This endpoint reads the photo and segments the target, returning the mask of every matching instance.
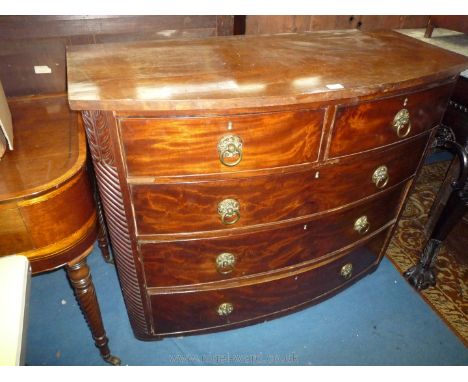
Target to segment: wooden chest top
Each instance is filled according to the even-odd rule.
[[[67,53],[69,101],[72,109],[86,110],[145,111],[250,108],[307,103],[368,96],[420,85],[430,80],[434,81],[457,74],[468,66],[467,58],[390,31],[367,33],[356,31],[331,31],[310,33],[255,36],[235,36],[219,38],[103,44],[69,47]]]

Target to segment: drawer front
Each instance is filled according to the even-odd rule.
[[[322,130],[323,110],[301,110],[293,112],[284,112],[203,118],[139,118],[121,119],[120,124],[123,145],[129,176],[162,176],[217,173],[283,166],[317,161]]]
[[[149,243],[141,244],[140,254],[143,261],[146,284],[150,287],[168,287],[178,285],[189,285],[217,281],[270,271],[313,260],[349,245],[373,233],[396,218],[403,192],[407,183],[403,184],[360,205],[326,215],[317,219],[283,228],[270,229],[259,232],[204,239]]]
[[[427,135],[397,147],[360,156],[343,159],[339,163],[326,165],[317,170],[283,174],[260,176],[248,178],[190,183],[138,185],[131,186],[138,235],[220,230],[273,222],[312,214],[345,205],[397,184],[413,175],[427,143]],[[375,174],[380,176],[377,188]]]
[[[304,269],[286,277],[255,284],[208,291],[187,291],[176,293],[150,295],[156,334],[172,334],[204,329],[226,326],[250,320],[263,319],[268,316],[312,301],[325,293],[344,286],[376,262],[388,231],[385,231],[361,247],[347,254],[320,266],[309,270]]]
[[[439,124],[446,107],[454,86],[452,83],[443,86],[416,93],[404,95],[383,100],[364,103],[354,106],[343,106],[338,108],[335,118],[335,124],[332,135],[328,156],[332,158],[355,153],[390,144],[418,134]]]

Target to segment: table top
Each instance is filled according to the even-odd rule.
[[[86,145],[83,128],[78,124],[78,114],[69,110],[66,94],[59,95],[28,97],[21,97],[9,99],[9,105],[12,116],[14,132],[14,150],[6,152],[4,156],[0,161],[0,203],[17,198],[22,198],[37,194],[50,188],[57,186],[75,173],[85,160],[86,156]]]
[[[245,108],[306,103],[362,96],[406,88],[423,84],[428,81],[446,78],[468,68],[468,58],[444,50],[391,31],[367,32],[349,30],[288,34],[252,36],[232,36],[200,39],[101,44],[69,47],[67,52],[68,84],[69,102],[72,109],[85,110],[191,110],[215,108]]]

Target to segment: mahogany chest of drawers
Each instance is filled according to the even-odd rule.
[[[459,72],[468,67],[467,59],[392,32],[365,33],[351,31],[108,44],[70,48],[67,53],[69,102],[72,108],[82,112],[114,252],[123,293],[135,337],[142,339],[223,330],[262,321],[311,305],[342,290],[375,269],[382,258],[434,130],[441,119]]]

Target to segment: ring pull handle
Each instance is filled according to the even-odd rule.
[[[364,215],[360,217],[354,222],[354,230],[358,232],[358,233],[362,235],[366,234],[369,230],[370,228],[370,224],[366,215]]]
[[[217,309],[217,312],[219,316],[227,316],[231,314],[233,312],[234,308],[232,304],[228,302],[226,302],[221,304],[220,304]]]
[[[350,279],[352,275],[353,271],[353,266],[351,263],[347,263],[341,268],[340,275],[346,280]]]
[[[222,136],[218,142],[217,148],[220,162],[224,165],[229,167],[233,167],[237,165],[241,162],[242,158],[243,148],[243,144],[242,139],[238,136],[229,134],[229,135]]]
[[[216,268],[219,273],[225,275],[231,273],[234,269],[234,267],[236,263],[236,257],[235,255],[231,253],[226,252],[219,254],[216,258]]]
[[[226,199],[222,201],[218,204],[217,211],[220,217],[222,223],[226,225],[231,225],[236,223],[240,218],[240,204],[237,200],[233,199]]]
[[[401,109],[395,116],[392,123],[392,126],[396,133],[399,138],[404,138],[409,135],[409,134],[411,130],[411,125],[409,111],[406,109]]]
[[[388,183],[389,179],[388,169],[385,165],[381,165],[383,166],[380,166],[374,171],[372,176],[372,180],[376,187],[380,189],[384,188]]]

